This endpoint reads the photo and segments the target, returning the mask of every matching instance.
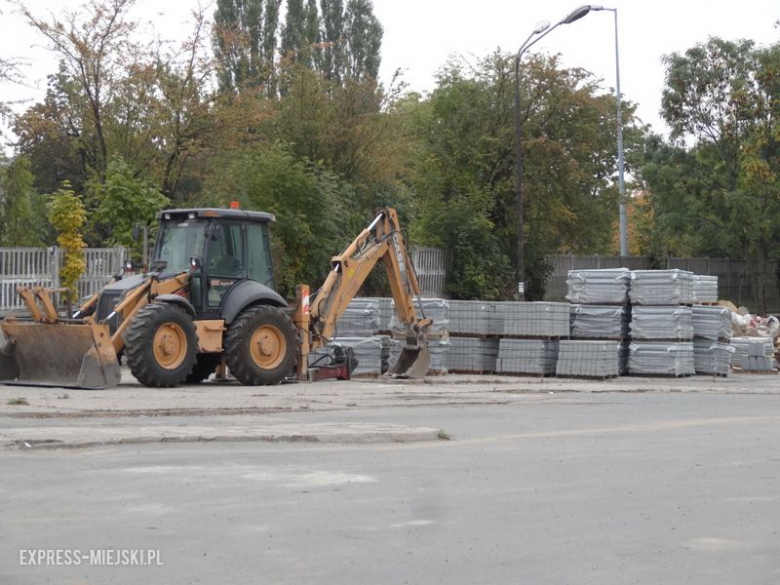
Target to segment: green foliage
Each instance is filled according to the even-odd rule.
[[[461,61],[452,61],[439,74],[437,87],[427,101],[404,103],[421,146],[414,154],[412,184],[419,197],[414,206],[425,230],[446,230],[427,234],[415,228],[414,236],[441,242],[442,247],[453,250],[453,266],[463,263],[474,268],[448,272],[448,287],[459,295],[480,298],[510,297],[514,292],[514,282],[508,267],[515,255],[516,227],[515,203],[514,96],[513,56],[497,53],[472,66]],[[553,252],[602,253],[609,251],[614,222],[617,215],[617,193],[611,180],[615,171],[614,98],[600,94],[597,81],[580,69],[560,69],[555,58],[532,57],[524,66],[522,75],[523,155],[525,166],[525,239],[529,299],[541,297],[548,269],[544,257]],[[468,238],[455,244],[458,231],[437,216],[452,213],[451,202],[458,209],[470,209],[474,221],[490,234],[490,244],[483,238],[474,239],[471,251]],[[631,127],[633,106],[627,103],[625,123]],[[472,285],[460,281],[473,278]]]
[[[242,202],[244,207],[274,213],[277,220],[272,226],[275,272],[277,287],[283,295],[293,296],[296,285],[303,282],[316,286],[322,283],[329,270],[330,257],[345,246],[362,228],[363,218],[357,218],[351,202],[353,197],[351,189],[334,174],[311,163],[296,160],[284,145],[274,144],[259,151],[224,161],[224,176],[215,178],[219,185],[219,192]]]
[[[346,73],[352,80],[371,79],[377,79],[381,60],[380,51],[383,34],[383,27],[373,13],[373,5],[371,0],[348,0],[345,16],[345,28],[347,45],[346,50]]]
[[[16,247],[21,246],[41,246],[46,236],[46,215],[42,211],[43,199],[35,191],[33,187],[34,179],[29,160],[18,156],[0,169],[0,246]]]
[[[774,219],[780,212],[780,200],[777,196],[777,183],[780,176],[780,135],[777,131],[780,99],[780,45],[758,50],[750,41],[730,42],[714,38],[681,54],[675,53],[665,58],[667,70],[662,112],[678,142],[666,143],[658,137],[651,137],[647,143],[642,177],[649,191],[655,221],[652,227],[657,237],[665,242],[667,253],[740,257],[755,255],[780,256],[780,227]]]
[[[446,292],[454,299],[473,299],[496,300],[507,297],[507,284],[511,275],[511,265],[507,256],[501,252],[500,242],[494,231],[494,226],[482,210],[475,208],[473,200],[464,196],[457,196],[447,201],[428,201],[430,208],[423,212],[412,233],[412,238],[419,243],[448,250],[452,257],[447,273]]]
[[[95,181],[90,185],[90,195],[97,203],[91,219],[92,227],[104,234],[103,241],[108,244],[116,246],[123,246],[131,250],[136,257],[140,257],[142,242],[133,240],[133,230],[136,225],[152,225],[155,221],[156,213],[168,205],[170,201],[159,190],[135,178],[131,168],[120,158],[114,158],[109,162],[105,182]]]
[[[50,196],[50,221],[58,234],[57,242],[65,254],[65,260],[60,271],[61,282],[64,288],[68,289],[68,295],[71,301],[76,301],[78,293],[76,283],[87,267],[84,255],[85,244],[81,232],[86,220],[86,212],[80,197],[75,194],[66,183],[61,189]]]

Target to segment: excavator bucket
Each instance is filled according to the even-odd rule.
[[[92,389],[98,389],[115,386],[120,382],[121,373],[116,354],[110,340],[109,326],[87,322],[75,324],[67,323],[47,324],[30,321],[7,320],[0,322],[0,384]]]
[[[430,355],[427,344],[420,346],[406,345],[402,350],[398,360],[388,373],[390,376],[418,379],[424,378],[428,372],[430,365]]]

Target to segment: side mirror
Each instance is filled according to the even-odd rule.
[[[202,265],[201,262],[201,258],[194,256],[190,258],[190,262],[191,270],[192,272],[196,272],[200,270]]]

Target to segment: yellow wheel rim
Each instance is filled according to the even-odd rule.
[[[184,331],[177,323],[166,323],[157,329],[153,341],[153,346],[154,356],[158,364],[165,369],[174,370],[182,364],[185,358],[187,351],[187,339]]]
[[[250,346],[251,357],[257,366],[264,369],[273,369],[282,363],[287,351],[287,345],[285,337],[279,329],[272,325],[264,325],[257,328],[251,337]]]

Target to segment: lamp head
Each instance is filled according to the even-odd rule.
[[[562,24],[570,24],[580,19],[588,14],[592,8],[590,5],[583,5],[574,10],[561,21]]]
[[[550,27],[550,22],[545,20],[546,21],[540,21],[536,26],[534,29],[533,34],[540,34],[546,30]]]

